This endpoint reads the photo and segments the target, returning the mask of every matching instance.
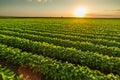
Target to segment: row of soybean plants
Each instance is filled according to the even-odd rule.
[[[72,64],[66,62],[64,63],[60,62],[62,61],[57,61],[53,59],[46,57],[44,57],[40,55],[33,55],[32,53],[22,52],[20,51],[22,50],[15,48],[5,46],[7,45],[0,44],[0,57],[5,58],[5,59],[14,63],[16,63],[22,65],[27,65],[32,69],[37,72],[44,74],[47,77],[45,78],[50,78],[54,80],[111,80],[111,79],[115,80],[119,80],[120,78],[120,76],[111,74],[106,75],[96,70],[92,70],[85,66],[78,66],[80,65],[75,66]]]
[[[115,28],[111,29],[113,26],[111,24],[112,27],[109,27],[108,23],[107,25],[104,25],[98,24],[99,25],[91,24],[92,23],[88,24],[79,24],[79,23],[75,25],[67,24],[59,23],[59,21],[56,25],[56,23],[52,24],[48,23],[50,24],[45,23],[47,24],[42,23],[38,24],[40,23],[29,23],[31,24],[30,27],[30,29],[32,24],[33,28],[31,29],[35,29],[39,30],[37,29],[44,30],[48,30],[54,32],[52,31],[63,32],[65,33],[70,32],[71,33],[71,30],[72,32],[73,33],[75,33],[74,30],[74,28],[76,32],[77,30],[76,34],[78,34],[82,32],[83,33],[87,33],[85,32],[89,33],[92,32],[90,33],[94,33],[94,30],[98,31],[95,33],[97,33],[100,28],[100,30],[103,29],[101,32],[103,33],[103,32],[104,30],[105,32],[104,33],[107,33],[106,32],[104,29],[104,26],[106,26],[105,27],[107,30],[108,33],[110,31],[111,33],[110,29],[111,30],[115,32],[117,31],[118,33],[119,29],[118,31],[115,29],[116,28],[114,25]],[[72,30],[71,29],[72,27],[73,29]],[[20,23],[19,25],[21,25]],[[61,26],[58,26],[59,25]],[[93,26],[95,27],[92,27]],[[59,29],[60,28],[62,29]],[[78,29],[75,29],[76,28]],[[91,28],[93,29],[90,29]]]
[[[81,32],[82,29],[80,31],[77,29],[79,31],[79,33],[77,32],[76,34],[75,32],[71,32],[69,29],[68,31],[63,31],[63,30],[57,28],[57,26],[54,27],[52,28],[52,26],[51,25],[46,24],[45,25],[43,24],[42,26],[41,24],[26,24],[26,25],[23,25],[23,24],[16,24],[16,25],[15,24],[12,25],[13,27],[16,27],[17,26],[18,27],[19,26],[19,28],[22,28],[21,26],[24,26],[23,29],[37,30],[36,31],[47,31],[47,32],[52,32],[52,33],[66,33],[66,34],[72,34],[72,35],[81,35],[81,33],[83,34],[84,37],[84,34],[90,34],[88,36],[89,36],[95,33],[96,33],[96,35],[98,36],[99,34],[102,35],[102,34],[108,36],[108,35],[112,35],[113,36],[113,34],[111,34],[110,33],[106,35],[106,32],[103,33],[101,30],[102,33],[96,33],[96,32],[93,33],[93,32],[89,31],[86,33],[86,30],[85,31]],[[56,30],[53,29],[56,27],[57,29]],[[82,26],[83,30],[85,29]],[[112,31],[112,32],[116,32],[116,31]],[[43,29],[45,27],[46,29]],[[57,31],[57,29],[60,31]],[[95,31],[98,31],[99,29]],[[107,31],[107,34],[109,31]],[[31,28],[33,26],[33,28]],[[51,28],[49,29],[49,27]],[[110,27],[108,27],[109,29]],[[91,27],[94,28],[94,27]],[[30,25],[28,26],[28,25]],[[24,27],[26,27],[24,28]],[[37,27],[39,27],[37,28]],[[60,27],[60,28],[62,28]],[[118,33],[118,31],[117,32]],[[83,34],[83,33],[85,33]],[[97,26],[96,26],[97,27]],[[110,31],[111,32],[111,31]],[[117,36],[117,35],[116,36]]]
[[[29,28],[25,28],[25,30],[30,30],[39,32],[39,31],[43,32],[47,32],[57,34],[61,34],[68,35],[77,36],[89,38],[93,38],[92,39],[96,38],[99,39],[97,38],[109,40],[114,40],[119,42],[120,40],[119,41],[119,36],[113,36],[105,35],[107,36],[103,35],[100,35],[96,34],[98,35],[94,34],[90,34],[78,33],[66,32],[62,32],[51,30],[49,30],[45,29],[47,30],[41,29]]]
[[[7,20],[7,22],[5,24],[0,24],[4,26],[7,26],[7,27],[17,27],[17,28],[23,28],[23,29],[27,29],[28,28],[28,29],[33,29],[33,30],[36,30],[37,29],[37,30],[40,29],[40,30],[49,30],[49,31],[54,32],[54,31],[57,31],[57,32],[63,32],[66,33],[66,29],[65,32],[64,31],[62,28],[63,28],[62,26],[67,27],[68,25],[71,26],[71,24],[67,24],[64,22],[64,24],[62,24],[61,23],[59,24],[59,22],[56,23],[56,24],[62,25],[60,27],[61,28],[60,30],[58,29],[59,27],[56,26],[56,25],[54,26],[54,24],[47,24],[47,21],[45,23],[43,23],[42,22],[40,23],[39,22],[37,23],[37,21],[35,20],[32,23],[31,21],[27,20],[27,21],[23,22],[23,20],[17,20],[17,21],[13,20],[12,21],[11,20]],[[76,24],[73,28],[74,29],[74,27],[76,28],[76,26],[79,26],[77,27],[78,29],[77,30],[79,31],[76,34],[78,34],[82,32],[82,33],[86,33],[86,32],[93,33],[93,32],[98,33],[100,32],[101,33],[102,32],[103,33],[104,30],[104,26],[105,26],[106,29],[107,29],[107,33],[110,32],[109,34],[111,34],[112,32],[116,32],[115,30],[119,28],[116,27],[116,24],[114,24],[115,25],[114,28],[108,26],[110,26],[108,23],[107,25],[102,25],[102,26],[100,26],[101,24],[97,24],[97,25],[89,23],[83,25],[83,24],[79,24],[80,23]],[[67,28],[68,30],[67,32],[69,32],[69,33],[73,33],[69,30],[69,27]],[[103,30],[101,30],[102,28],[100,28],[101,27],[103,26]],[[89,26],[87,27],[88,29],[86,30],[86,26]],[[96,30],[95,32],[93,28],[95,28]],[[89,30],[89,28],[92,28],[92,30],[91,29]],[[50,21],[50,23],[53,21]],[[91,26],[94,26],[94,27],[91,27]],[[57,31],[57,29],[60,31]],[[101,31],[98,30],[100,29]],[[118,30],[117,32],[120,31]],[[31,23],[29,23],[30,21]],[[53,28],[52,26],[54,26]],[[83,28],[82,26],[84,26]],[[98,29],[97,27],[99,27]],[[55,30],[54,28],[56,28]],[[92,32],[92,30],[94,31]],[[112,30],[112,31],[109,31]],[[106,30],[105,33],[106,33]],[[62,29],[62,31],[61,30]],[[5,21],[4,21],[5,22]],[[9,23],[8,23],[9,22]],[[64,25],[65,25],[65,26]],[[73,26],[73,25],[72,25]],[[94,26],[95,25],[95,26]],[[118,25],[119,26],[119,25]],[[81,26],[81,27],[80,26]],[[80,29],[79,29],[80,28]],[[112,29],[111,28],[112,28]],[[116,29],[115,29],[116,28]],[[114,30],[115,29],[115,30]],[[73,31],[74,31],[74,30]],[[79,30],[80,30],[80,31]]]
[[[110,57],[106,55],[107,56],[104,56],[101,54],[90,52],[85,52],[78,50],[77,50],[73,48],[65,48],[60,46],[56,46],[52,44],[50,44],[43,42],[39,42],[33,41],[26,39],[22,39],[17,37],[2,35],[0,33],[0,43],[6,44],[6,45],[22,49],[23,51],[32,52],[32,53],[46,56],[60,60],[65,61],[67,61],[74,64],[78,64],[80,65],[87,66],[93,69],[97,69],[105,73],[112,73],[119,74],[120,76],[120,58],[118,57]]]
[[[45,31],[46,32],[47,31],[47,32],[52,32],[53,33],[54,32],[54,33],[62,33],[62,34],[67,34],[68,35],[69,34],[69,35],[74,35],[75,36],[89,37],[89,38],[102,38],[102,39],[108,39],[109,40],[112,39],[118,41],[120,40],[118,39],[119,37],[117,35],[116,36],[108,36],[108,34],[105,36],[105,35],[98,35],[98,34],[93,34],[91,33],[91,34],[87,34],[87,33],[73,33],[68,31],[68,32],[63,32],[63,31],[62,32],[59,32],[60,31],[48,30],[47,28],[44,30],[44,29],[35,29],[35,28],[29,28],[29,26],[27,25],[20,24],[18,25],[17,24],[15,25],[15,24],[11,25],[13,27],[15,28],[17,26],[18,27],[19,26],[20,29],[20,26],[24,26],[25,27],[25,29],[28,29],[28,30],[35,30],[35,31],[37,30],[37,31],[43,31],[44,32]],[[32,25],[32,26],[36,26],[36,25]],[[7,25],[8,26],[8,25]],[[10,26],[10,25],[9,25]],[[28,27],[28,28],[27,28]]]
[[[39,32],[27,30],[15,29],[10,28],[6,28],[1,30],[8,30],[17,32],[22,33],[27,33],[36,35],[41,36],[49,37],[61,39],[65,39],[73,41],[81,41],[79,42],[84,41],[89,42],[100,45],[111,46],[120,47],[120,43],[113,40],[110,41],[105,39],[96,39],[86,38],[78,36],[74,36],[61,34],[56,34],[45,32]]]
[[[73,28],[73,32],[75,27],[76,28],[77,28],[78,31],[77,34],[80,32],[91,32],[94,33],[94,31],[92,32],[92,30],[95,30],[98,32],[99,29],[102,30],[102,34],[104,30],[105,31],[106,34],[106,31],[104,29],[104,28],[108,31],[113,30],[111,31],[115,30],[114,31],[117,29],[119,31],[117,27],[118,26],[119,28],[119,24],[118,23],[120,22],[116,22],[116,24],[111,23],[113,22],[106,24],[107,23],[102,23],[101,25],[102,20],[97,20],[99,24],[96,23],[96,21],[91,23],[91,21],[83,23],[82,24],[79,20],[76,24],[76,21],[74,25],[74,23],[72,24],[71,24],[68,22],[72,20],[68,19],[70,20],[61,19],[63,20],[57,19],[56,20],[50,19],[43,19],[35,20],[37,19],[30,20],[26,19],[28,20],[15,19],[17,20],[5,20],[3,21],[2,19],[2,22],[5,22],[5,24],[8,24],[8,21],[13,27],[15,24],[15,28],[17,26],[22,28],[26,28],[26,27],[28,28],[33,28],[34,30],[34,27],[38,29],[42,29],[43,31],[44,27],[47,31],[48,29],[51,30],[55,30],[55,31],[59,29],[57,28],[59,28],[63,29],[61,30],[63,31],[59,30],[60,31],[63,32],[64,30],[64,29],[61,28],[64,28],[68,27],[67,28],[67,30],[65,30],[66,31],[68,30],[68,33],[70,30],[72,26]],[[57,25],[61,25],[59,26],[57,27]],[[84,29],[86,31],[83,31]],[[9,26],[11,25],[6,25]],[[25,27],[23,26],[27,26]],[[64,27],[62,27],[63,25]],[[90,29],[91,28],[93,29]]]
[[[0,80],[22,80],[20,76],[16,76],[16,74],[12,71],[9,69],[5,67],[2,67],[0,64]],[[2,53],[0,50],[0,55]]]
[[[3,34],[11,36],[19,37],[24,38],[35,41],[40,42],[45,42],[59,46],[68,47],[72,47],[77,49],[80,50],[84,51],[97,52],[101,54],[112,56],[116,57],[120,57],[120,49],[117,47],[109,47],[101,45],[96,45],[92,43],[88,42],[78,42],[80,41],[75,42],[73,41],[60,39],[47,37],[34,35],[25,33],[21,33],[10,31],[2,31],[4,30],[0,31],[0,34]]]
[[[11,25],[12,27],[19,27],[20,28],[20,27],[26,29],[26,26],[29,29],[29,28],[36,29],[37,28],[37,31],[39,28],[40,30],[44,30],[43,28],[47,28],[45,30],[48,30],[49,29],[49,31],[52,31],[53,32],[54,31],[54,28],[56,28],[55,31],[59,28],[56,25],[53,28],[52,25],[54,25],[54,24],[44,24],[47,23],[47,21],[45,23],[42,23],[42,24],[41,23],[39,24],[39,23],[36,23],[36,21],[35,22],[34,21],[32,23],[28,23],[32,21],[27,21],[27,23],[22,21],[21,19],[20,21],[18,20],[16,21],[16,24],[14,20],[13,23],[9,20],[11,23],[9,23],[10,24],[6,23],[6,24],[3,24],[7,26],[10,27]],[[95,25],[96,27],[102,24],[97,24],[97,26],[95,24],[92,24],[90,23],[90,24],[88,23],[88,24],[86,24],[86,25],[85,24],[83,25],[83,24],[80,24],[79,23],[75,25],[78,26],[78,28],[80,28],[78,25],[79,24],[80,26],[84,26],[85,25],[85,26],[90,26],[91,27],[92,25]],[[59,24],[59,22],[55,23],[60,25],[69,25],[69,24]],[[103,25],[103,26],[106,26],[108,30],[108,28],[113,28],[108,26],[108,24],[107,25]],[[84,30],[85,28],[84,27],[81,28],[80,31],[77,34],[80,33],[82,29]],[[67,32],[71,33],[69,29]],[[83,31],[83,32],[86,32],[86,31]],[[91,31],[88,31],[90,33]],[[94,27],[92,27],[93,29]],[[79,30],[79,29],[76,29]],[[63,32],[63,31],[60,31]],[[66,30],[65,33],[66,33]],[[3,25],[1,24],[1,25]],[[51,27],[49,28],[49,27]],[[99,30],[99,28],[98,29]],[[96,31],[98,31],[96,30]],[[109,30],[108,31],[109,32]],[[19,21],[19,22],[18,21]],[[52,21],[51,21],[52,22]],[[8,24],[8,25],[7,24]],[[102,26],[101,26],[102,27]],[[107,26],[108,26],[108,27]],[[115,27],[115,26],[114,26]],[[24,28],[25,27],[25,28]],[[38,28],[37,27],[38,27]],[[60,27],[61,28],[61,27]],[[63,28],[63,27],[62,27]],[[89,28],[89,27],[88,27]],[[97,28],[96,29],[97,29]],[[58,31],[57,32],[58,32]]]
[[[67,32],[62,32],[54,31],[56,32],[49,30],[51,31],[44,30],[46,31],[43,31],[43,32],[50,32],[48,33],[59,34],[70,35],[74,36],[78,36],[88,38],[90,38],[95,39],[93,38],[99,39],[103,39],[110,40],[114,40],[119,42],[120,41],[119,38],[120,36],[111,36],[107,35],[106,36],[104,35],[89,34],[86,34],[82,33],[84,34],[80,33],[75,33],[77,34],[70,32],[65,33]],[[28,29],[27,30],[37,31],[37,32],[41,31],[42,32],[42,31],[43,30]]]
[[[36,27],[35,26],[38,26],[36,24],[26,24],[25,26],[24,24],[17,24],[15,25],[15,24],[12,24],[10,25],[8,24],[9,25],[3,24],[3,25],[0,25],[1,26],[1,28],[5,28],[6,27],[6,28],[11,28],[12,25],[12,28],[14,27],[14,28],[22,28],[23,29],[25,28],[26,30],[36,30],[36,31],[41,31],[41,32],[51,32],[51,33],[56,33],[57,32],[57,33],[61,33],[62,34],[63,33],[64,34],[64,33],[69,33],[67,34],[68,35],[68,34],[76,34],[68,31],[68,32],[64,32],[62,31],[62,33],[60,31],[54,30],[53,29],[52,30],[48,30],[47,28],[44,30],[43,27],[41,29],[35,29]],[[95,31],[94,33],[88,32],[88,33],[86,33],[86,31],[82,32],[82,34],[84,34],[84,35],[87,34],[88,35],[89,34],[89,35],[104,35],[104,36],[108,36],[109,35],[109,36],[116,36],[116,37],[120,37],[120,34],[117,33],[117,34],[110,34],[110,33],[96,33]],[[79,33],[77,33],[77,36],[78,34],[81,34],[80,30]],[[34,26],[34,28],[30,28],[31,26]],[[24,28],[22,28],[23,26]],[[7,26],[7,27],[6,26]],[[21,27],[22,26],[22,27]]]

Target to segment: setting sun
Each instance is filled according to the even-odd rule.
[[[87,9],[83,8],[78,8],[80,9],[76,9],[74,12],[74,16],[77,17],[85,17],[86,13],[88,12]]]

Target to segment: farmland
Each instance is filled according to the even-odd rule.
[[[1,18],[0,21],[0,61],[4,61],[4,64],[11,63],[19,67],[24,66],[26,66],[30,68],[35,73],[44,75],[44,78],[48,80],[120,80],[120,19],[93,19],[71,18],[5,18]],[[10,64],[6,66],[0,63],[0,78],[16,80],[21,80],[21,76],[9,68]]]

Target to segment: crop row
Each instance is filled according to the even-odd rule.
[[[77,34],[82,33],[87,34],[91,33],[89,34],[94,34],[94,33],[94,30],[92,33],[92,30],[85,29],[87,28],[91,28],[89,27],[85,27],[88,26],[89,24],[88,25],[84,24],[85,25],[81,24],[77,27],[75,26],[77,25],[72,25],[72,28],[70,24],[67,24],[67,26],[65,26],[66,24],[65,25],[63,24],[64,25],[57,23],[56,25],[55,23],[51,25],[52,24],[48,24],[40,23],[42,24],[34,23],[24,24],[26,23],[22,24],[24,23],[20,24],[22,23],[19,24],[15,23],[17,24],[12,23],[10,24],[6,24],[8,25],[4,24],[3,27],[4,27],[8,26],[6,27],[10,26],[19,28],[24,29],[34,30],[39,31],[44,31],[42,32],[46,31],[56,33],[56,32],[61,33],[66,33],[70,34],[68,33]],[[98,28],[96,28],[98,25],[99,27],[104,27],[99,25],[101,24],[97,25],[97,26],[95,27],[92,27],[93,30]],[[107,32],[101,33],[100,34],[97,30],[97,32],[95,32],[96,33],[99,35],[99,34],[102,35],[103,33],[103,35]],[[120,30],[111,30],[113,31],[107,30],[109,33],[109,31],[111,32],[115,31],[114,32],[118,31],[117,32]],[[76,30],[74,31],[75,28],[78,28]],[[94,26],[92,25],[94,24],[90,25],[90,26]],[[82,26],[82,27],[81,27],[80,27],[81,25]],[[83,29],[83,27],[83,25],[84,27]],[[108,27],[108,24],[107,25]]]
[[[113,40],[100,39],[96,39],[92,38],[94,39],[88,38],[77,36],[68,35],[60,34],[54,34],[46,32],[39,32],[27,30],[15,29],[10,28],[6,28],[2,30],[8,30],[17,32],[22,33],[27,33],[41,36],[49,37],[61,39],[65,39],[73,41],[81,41],[79,42],[83,41],[90,42],[95,44],[109,46],[109,47],[112,46],[119,47],[120,49],[120,43]]]
[[[1,34],[3,34],[11,36],[19,37],[29,39],[35,41],[41,42],[45,42],[53,44],[59,46],[67,47],[71,47],[75,48],[79,50],[86,51],[97,52],[101,54],[112,56],[116,57],[120,57],[120,49],[116,47],[109,47],[101,45],[95,45],[89,42],[78,42],[80,41],[75,42],[73,41],[60,39],[47,37],[34,35],[25,33],[21,33],[9,31],[0,31]]]
[[[54,34],[61,34],[74,36],[78,36],[88,38],[95,39],[93,38],[98,39],[103,39],[110,40],[114,40],[118,42],[120,41],[118,36],[111,36],[107,35],[106,36],[104,35],[89,34],[84,34],[82,33],[78,34],[77,32],[77,34],[70,32],[62,32],[54,31],[56,32],[49,30],[51,31],[44,30],[46,31],[32,29],[27,29],[30,30],[40,32],[40,31],[43,32],[48,32]]]
[[[4,19],[0,21],[1,22],[0,24],[6,27],[12,27],[16,28],[15,27],[24,29],[28,28],[26,29],[30,29],[30,28],[35,30],[35,29],[39,30],[37,29],[44,30],[48,30],[52,32],[54,31],[61,32],[71,32],[71,33],[73,32],[77,34],[82,33],[106,33],[111,34],[113,33],[118,34],[119,30],[119,24],[120,26],[119,21],[118,23],[116,19],[116,21],[111,21],[107,20],[107,25],[106,23],[106,19],[105,22],[101,20],[95,20],[95,22],[93,22],[89,20],[85,22],[80,22],[80,21],[75,19],[72,21],[76,20],[74,21],[76,22],[71,22],[71,19],[66,19],[68,20],[64,19],[63,20],[59,19],[61,20],[57,19],[53,20],[54,19],[44,19],[46,20],[42,19],[37,20],[35,19],[28,20],[24,19],[26,20],[21,19],[23,20],[18,19],[12,20],[11,19],[7,20]],[[96,23],[97,22],[99,23]],[[102,23],[103,22],[105,23]],[[113,22],[115,23],[112,23]]]
[[[110,79],[119,80],[120,78],[119,76],[115,76],[112,74],[105,75],[96,70],[91,70],[87,67],[81,66],[75,66],[72,64],[65,62],[67,63],[61,63],[61,61],[57,61],[46,57],[46,58],[40,55],[33,55],[32,53],[22,52],[20,52],[22,51],[16,48],[8,47],[5,45],[0,44],[0,57],[7,59],[7,60],[12,62],[15,63],[22,65],[27,65],[34,70],[40,73],[43,73],[46,77],[50,77],[55,80],[104,80],[102,79],[107,80],[112,80]]]
[[[0,80],[23,80],[18,76],[16,76],[14,72],[4,67],[3,68],[0,64]],[[1,50],[0,53],[1,55]]]
[[[94,32],[90,32],[90,31],[86,32],[86,30],[85,31],[80,31],[79,29],[77,33],[74,32],[70,32],[70,30],[68,30],[67,32],[66,31],[63,31],[61,32],[61,30],[60,31],[57,31],[57,29],[56,30],[54,30],[55,27],[53,29],[49,29],[49,30],[48,29],[43,29],[43,27],[40,28],[39,26],[38,26],[39,30],[34,28],[29,28],[31,27],[34,26],[34,27],[37,26],[37,25],[34,24],[33,25],[31,25],[30,24],[29,25],[27,24],[27,25],[20,24],[18,25],[18,24],[16,25],[15,24],[12,24],[10,25],[8,24],[8,25],[6,25],[4,24],[4,25],[1,25],[1,28],[0,29],[8,29],[9,27],[6,27],[6,26],[13,26],[14,28],[18,28],[19,27],[19,29],[23,29],[23,30],[38,31],[38,32],[43,32],[44,33],[44,32],[55,33],[55,34],[58,34],[59,33],[59,34],[64,34],[67,33],[67,35],[74,34],[77,36],[77,35],[80,35],[80,34],[85,34],[90,36],[90,35],[96,35],[96,36],[110,36],[110,37],[113,37],[114,36],[114,37],[120,37],[120,35],[119,32],[118,32],[119,30],[118,31],[116,30],[116,31],[113,31],[113,30],[112,31],[104,32],[104,33],[103,32],[102,33],[96,32],[94,31]],[[24,26],[25,28],[21,28],[21,26]],[[109,32],[116,32],[113,34]],[[26,28],[27,26],[28,28]],[[39,25],[39,24],[38,25]],[[28,26],[29,26],[29,27]],[[11,27],[10,27],[11,28]],[[117,33],[116,33],[117,32]]]
[[[5,45],[11,46],[22,49],[24,51],[31,52],[35,54],[38,53],[36,54],[40,54],[42,55],[51,57],[57,59],[70,62],[75,64],[79,64],[84,66],[88,66],[88,67],[97,69],[103,72],[103,71],[108,73],[115,73],[120,75],[120,58],[116,57],[103,56],[101,53],[101,55],[97,53],[87,52],[83,52],[79,50],[77,50],[73,48],[66,48],[58,46],[52,45],[54,44],[50,44],[43,42],[44,43],[32,41],[27,39],[23,39],[15,37],[2,35],[0,33],[0,43],[7,44]]]
[[[108,35],[104,36],[106,35],[101,35],[91,34],[77,33],[76,34],[71,32],[66,32],[68,33],[64,32],[60,32],[56,31],[57,32],[52,31],[48,31],[47,30],[43,31],[44,32],[48,32],[54,34],[62,34],[67,35],[78,36],[88,38],[90,38],[95,39],[93,38],[99,39],[97,38],[101,39],[112,40],[118,41],[119,42],[120,41],[118,36],[110,36]],[[34,29],[31,31],[37,31],[37,32],[41,31],[42,32],[42,30],[38,30],[38,31]],[[32,29],[27,29],[30,30]]]
[[[26,28],[23,30],[28,30],[40,32],[48,32],[54,34],[62,34],[67,35],[78,36],[82,37],[93,38],[93,39],[96,38],[97,40],[97,38],[110,40],[114,40],[119,42],[120,40],[119,41],[119,36],[115,36],[103,35],[89,34],[82,33],[78,33],[70,32],[71,31],[67,32],[63,32],[52,30],[45,29],[47,30],[40,29],[36,29],[32,28],[34,29]]]

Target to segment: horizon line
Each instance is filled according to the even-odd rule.
[[[119,17],[114,16],[112,17],[76,17],[70,16],[72,17],[68,16],[70,17],[62,16],[0,16],[0,18],[116,18],[120,19],[120,15]]]

